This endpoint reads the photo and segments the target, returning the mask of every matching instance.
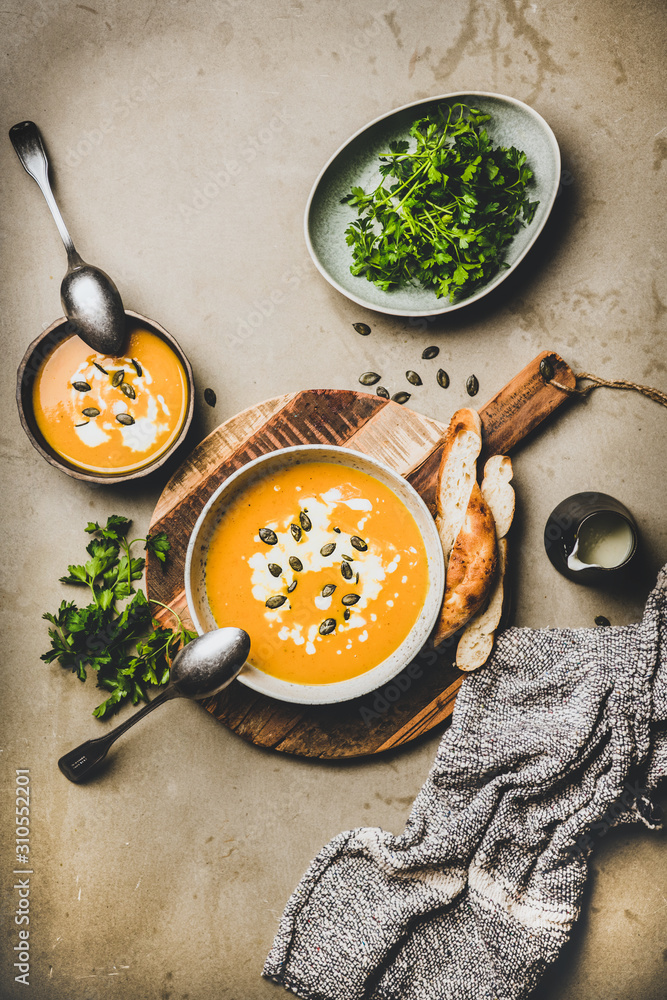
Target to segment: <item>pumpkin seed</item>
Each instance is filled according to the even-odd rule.
[[[213,389],[209,388],[205,388],[204,393],[204,399],[207,404],[211,407],[215,407],[217,400],[216,394]]]
[[[348,621],[350,617],[350,611],[347,607],[343,612],[344,620]]]
[[[116,387],[120,386],[124,379],[125,374],[124,369],[120,369],[115,372],[112,378],[111,383],[112,387]]]
[[[381,376],[374,372],[369,371],[362,374],[358,379],[359,383],[365,386],[371,386],[375,384],[380,380]]]
[[[277,595],[269,598],[265,601],[265,606],[270,609],[276,609],[282,606],[286,602],[287,598],[283,595]]]
[[[275,577],[279,577],[282,573],[282,568],[280,565],[273,563],[269,563],[268,566],[269,572]]]
[[[136,359],[132,358],[131,361],[132,364],[138,377],[142,377],[143,373],[142,367]]]
[[[320,550],[320,554],[324,557],[327,557],[332,554],[336,547],[336,544],[331,542],[324,544]]]
[[[420,376],[414,370],[409,370],[405,372],[407,381],[414,386],[420,386],[423,384]]]
[[[390,395],[387,389],[381,385],[376,388],[376,394],[380,397],[386,399],[390,399]]]
[[[318,630],[321,635],[327,635],[331,633],[335,630],[336,625],[336,621],[332,618],[328,618],[323,621],[320,625]]]
[[[399,404],[403,404],[407,402],[411,398],[411,394],[404,391],[400,391],[391,396],[391,400]]]
[[[301,511],[299,515],[299,519],[301,527],[305,532],[309,532],[312,528],[312,524],[311,520],[305,511]]]
[[[596,626],[601,627],[606,627],[611,625],[609,619],[602,615],[597,615],[594,620]]]
[[[121,390],[129,399],[136,399],[136,394],[134,389],[132,385],[128,383],[124,382],[119,386]]]
[[[439,385],[443,388],[447,388],[450,384],[450,380],[448,374],[444,369],[439,369],[436,376],[437,381]]]
[[[298,582],[295,578],[289,585],[287,588],[287,593],[292,593],[296,587]]]
[[[360,599],[360,595],[352,593],[348,593],[342,597],[342,601],[343,605],[347,607],[355,605]]]
[[[105,375],[109,375],[109,372],[96,362],[93,362],[94,366]]]
[[[75,425],[73,426],[78,427],[87,426],[90,421],[85,421],[83,422]]]
[[[466,389],[467,393],[471,396],[475,396],[479,390],[479,384],[478,380],[474,374],[469,376],[466,382]]]
[[[539,370],[542,377],[546,382],[550,382],[554,377],[554,371],[553,366],[549,358],[543,358],[539,366]]]
[[[336,589],[336,585],[332,584],[327,584],[322,588],[321,596],[324,598],[330,597],[334,593]]]
[[[129,426],[135,423],[134,418],[130,414],[126,413],[121,413],[116,415],[116,420],[120,423],[125,426]]]
[[[371,333],[371,328],[367,324],[363,323],[354,323],[353,326],[356,332],[363,336],[367,336]]]
[[[359,583],[360,575],[358,571],[356,574],[356,576],[355,583],[357,584]]]
[[[333,527],[333,531],[340,534],[341,533],[341,529],[338,527]]]
[[[421,356],[423,360],[429,360],[435,358],[439,353],[439,347],[434,345],[435,346],[430,346],[424,349]]]
[[[269,545],[273,545],[277,544],[278,539],[276,533],[272,529],[266,528],[260,528],[258,533],[260,539],[264,542]]]
[[[292,535],[297,542],[301,540],[301,529],[298,524],[292,523],[290,526],[290,528]]]
[[[88,407],[82,410],[82,415],[89,418],[93,418],[99,415],[101,411],[95,407]]]
[[[289,556],[289,564],[294,572],[303,572],[303,565],[300,559],[296,556]]]
[[[351,556],[346,554],[342,554],[342,559],[347,561],[350,562],[354,561],[354,557]]]
[[[85,381],[77,381],[72,383],[71,384],[74,389],[80,392],[87,392],[91,391],[91,387],[89,383]]]
[[[348,580],[352,580],[353,573],[351,568],[348,562],[344,561],[341,564],[341,573],[344,579]]]
[[[356,550],[361,551],[366,551],[368,547],[366,542],[358,536],[351,536],[350,540],[351,544]]]

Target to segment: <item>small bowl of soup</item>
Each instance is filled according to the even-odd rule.
[[[307,704],[327,704],[359,697],[390,681],[419,653],[435,624],[443,598],[445,575],[442,551],[434,520],[423,500],[407,481],[377,459],[340,446],[303,445],[272,452],[246,464],[219,486],[200,515],[191,536],[186,559],[185,588],[193,621],[199,633],[232,624],[245,629],[251,637],[251,654],[238,679],[252,689],[279,700]]]
[[[194,385],[192,367],[176,340],[161,325],[126,309],[127,336],[123,354],[117,358],[94,351],[77,336],[66,319],[57,320],[30,345],[17,372],[17,402],[22,425],[36,450],[51,464],[74,478],[106,484],[118,483],[145,476],[162,466],[184,440],[192,420],[194,405]]]

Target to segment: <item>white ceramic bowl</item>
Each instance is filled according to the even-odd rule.
[[[436,621],[443,598],[445,577],[444,560],[435,523],[424,501],[407,481],[380,461],[349,449],[335,446],[303,445],[272,452],[248,463],[228,478],[211,497],[202,512],[191,534],[185,563],[185,586],[188,604],[196,630],[201,634],[218,627],[210,609],[206,593],[206,568],[208,548],[216,528],[223,518],[230,503],[250,484],[267,473],[282,468],[315,461],[329,462],[360,470],[372,476],[392,490],[414,517],[423,539],[428,561],[429,589],[418,619],[409,634],[393,654],[372,669],[351,679],[334,683],[309,685],[286,682],[261,671],[249,664],[245,665],[238,679],[248,687],[278,700],[306,704],[329,704],[359,697],[385,684],[400,672],[414,658],[425,643]]]

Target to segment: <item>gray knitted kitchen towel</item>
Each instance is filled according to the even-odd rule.
[[[263,972],[306,1000],[516,1000],[529,994],[566,941],[579,914],[590,849],[597,836],[618,823],[638,821],[657,826],[648,794],[667,773],[667,565],[649,599],[640,625],[576,630],[510,628],[499,637],[493,656],[484,668],[464,679],[451,723],[441,742],[432,771],[416,799],[403,834],[397,837],[378,828],[359,828],[339,835],[318,854],[289,901]]]

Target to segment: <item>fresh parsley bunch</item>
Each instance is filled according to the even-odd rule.
[[[440,105],[433,115],[419,120],[409,129],[417,147],[411,150],[408,140],[389,142],[389,152],[381,156],[379,171],[383,179],[371,194],[356,186],[341,200],[357,208],[360,217],[346,229],[346,241],[353,249],[352,275],[363,275],[384,291],[409,283],[434,289],[437,297],[464,298],[478,285],[486,281],[503,265],[504,251],[520,226],[531,222],[539,202],[529,200],[525,190],[533,175],[526,163],[526,154],[514,148],[494,147],[483,125],[491,116],[462,104]]]
[[[168,681],[171,660],[180,647],[197,636],[187,629],[173,611],[179,625],[175,631],[161,626],[152,619],[151,604],[141,590],[134,590],[133,585],[143,574],[145,559],[131,556],[131,546],[143,540],[145,549],[164,562],[170,547],[166,534],[162,532],[128,542],[127,533],[132,521],[112,514],[103,528],[96,522],[89,522],[85,530],[93,536],[86,550],[90,558],[82,565],[69,565],[67,576],[61,577],[63,583],[88,587],[92,595],[92,602],[81,608],[73,602],[62,602],[56,614],[45,613],[43,617],[54,626],[48,630],[52,647],[40,658],[48,663],[58,660],[63,667],[76,673],[80,680],[85,681],[88,667],[96,671],[98,686],[112,693],[92,713],[99,719],[113,711],[129,698],[134,705],[140,700],[147,701],[146,685],[162,685]],[[120,611],[117,606],[119,601],[127,601]]]

